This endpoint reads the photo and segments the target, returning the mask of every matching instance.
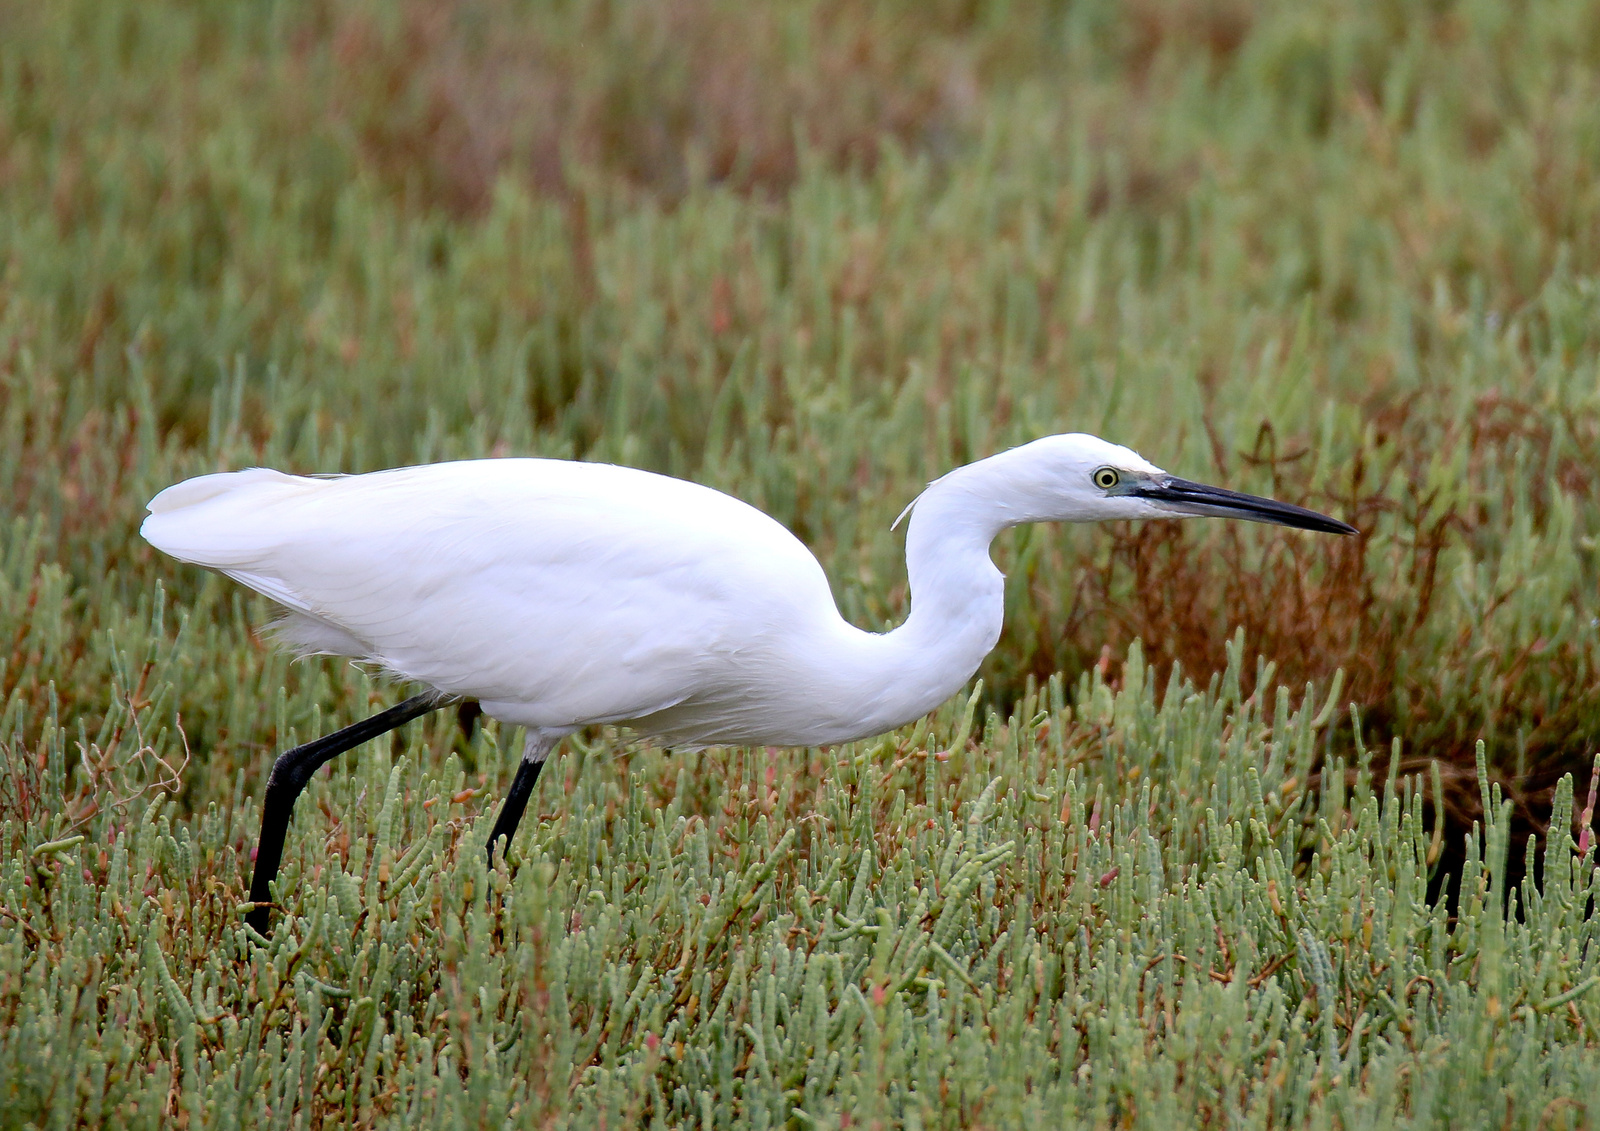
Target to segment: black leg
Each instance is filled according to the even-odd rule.
[[[270,883],[277,877],[288,826],[295,802],[317,769],[336,756],[441,706],[436,695],[424,694],[409,699],[367,719],[285,752],[276,760],[264,795],[262,824],[250,891],[250,900],[258,905],[246,915],[246,923],[263,936],[267,935],[269,922]]]
[[[556,740],[530,731],[523,757],[490,835],[487,847],[488,865],[493,868],[495,846],[501,837],[505,837],[508,846],[519,824],[547,757]]]
[[[463,739],[469,742],[472,738],[479,719],[483,713],[480,703],[476,700],[468,699],[461,702],[457,708],[457,721]]]

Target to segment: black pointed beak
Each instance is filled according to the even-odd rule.
[[[1334,534],[1351,535],[1359,533],[1355,527],[1321,513],[1286,503],[1163,475],[1153,478],[1134,488],[1131,494],[1159,504],[1178,513],[1239,519]]]

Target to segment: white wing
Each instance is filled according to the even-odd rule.
[[[331,479],[295,477],[264,469],[205,476],[176,485],[154,498],[141,533],[155,546],[182,560],[221,570],[291,610],[282,635],[303,650],[354,656],[448,693],[480,699],[491,715],[513,723],[548,727],[636,719],[672,708],[706,687],[727,687],[752,656],[771,654],[798,626],[839,621],[825,577],[811,553],[782,526],[758,510],[709,488],[628,468],[550,460],[509,459],[447,463]]]

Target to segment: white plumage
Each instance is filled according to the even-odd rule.
[[[267,785],[247,922],[263,934],[294,802],[317,766],[450,700],[476,700],[489,716],[527,728],[526,747],[488,842],[512,838],[548,754],[560,737],[587,723],[623,723],[674,744],[822,745],[869,736],[918,718],[961,688],[1000,636],[1004,581],[988,557],[990,541],[1005,527],[1033,521],[1223,515],[1346,534],[1354,529],[1308,510],[1177,479],[1128,450],[1088,435],[1062,435],[1039,440],[953,471],[932,484],[912,505],[906,553],[912,601],[906,622],[887,634],[868,633],[842,620],[818,561],[787,529],[751,506],[704,486],[624,467],[535,459],[467,461],[332,478],[307,478],[261,469],[204,476],[173,486],[153,498],[141,532],[153,545],[182,560],[219,570],[284,606],[277,634],[300,651],[350,656],[430,689],[373,717],[279,755]]]
[[[914,720],[960,689],[999,637],[1003,580],[987,555],[994,535],[1017,522],[1217,513],[1331,529],[1343,526],[1312,512],[1175,480],[1128,449],[1082,434],[1049,437],[956,470],[932,484],[915,503],[906,540],[912,602],[907,622],[886,635],[862,631],[840,618],[823,571],[806,547],[779,523],[747,504],[703,486],[630,468],[542,459],[481,460],[421,466],[346,477],[308,478],[262,469],[203,476],[171,487],[154,498],[141,533],[154,545],[181,560],[220,570],[285,607],[278,635],[299,650],[355,657],[452,698],[476,698],[489,716],[536,730],[547,741],[588,723],[624,723],[673,743],[813,745],[857,739]],[[1213,492],[1204,499],[1185,497],[1185,489]]]

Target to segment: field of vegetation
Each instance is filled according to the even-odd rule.
[[[1592,768],[1600,738],[1600,8],[1587,0],[1059,0],[558,0],[0,1],[0,1127],[1331,1127],[1573,1128],[1600,1125],[1600,934]],[[242,923],[260,796],[274,752],[408,695],[348,663],[288,660],[257,636],[268,602],[158,554],[136,536],[146,500],[185,475],[248,466],[343,472],[457,457],[534,454],[627,463],[707,482],[769,510],[818,552],[846,617],[867,628],[897,623],[908,602],[895,516],[925,481],[960,463],[1053,431],[1094,431],[1181,475],[1316,506],[1361,527],[1349,540],[1217,522],[1018,529],[994,548],[1007,577],[1007,632],[970,691],[903,732],[841,748],[668,751],[606,728],[564,742],[504,863],[488,871],[480,848],[521,746],[510,727],[461,728],[448,711],[336,760],[297,806],[270,940]]]

